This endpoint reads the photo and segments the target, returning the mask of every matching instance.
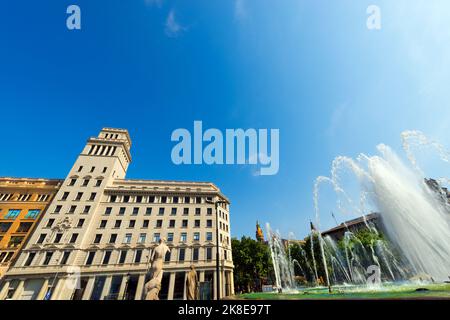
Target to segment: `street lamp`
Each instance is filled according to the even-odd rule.
[[[221,293],[220,286],[220,267],[219,258],[220,260],[219,253],[219,222],[218,205],[221,204],[228,204],[228,202],[223,200],[216,201],[208,200],[207,198],[206,203],[213,204],[215,205],[216,219],[216,284],[217,282],[216,289],[216,296],[217,294],[216,300],[220,300],[220,291]]]

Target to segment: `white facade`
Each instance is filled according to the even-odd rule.
[[[204,294],[211,293],[210,298],[216,298],[216,224],[219,228],[219,249],[221,297],[233,294],[233,268],[230,231],[229,202],[213,183],[140,180],[126,180],[125,176],[131,159],[131,140],[126,130],[104,128],[97,138],[91,138],[78,158],[52,203],[14,265],[5,276],[5,281],[0,290],[0,299],[101,299],[141,299],[148,269],[150,253],[160,238],[166,238],[172,253],[166,259],[160,299],[185,299],[185,277],[192,264],[198,271]],[[217,215],[214,204],[217,200],[227,202],[218,206]],[[209,292],[208,285],[213,286]]]

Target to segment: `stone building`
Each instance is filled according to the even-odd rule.
[[[0,178],[0,279],[15,260],[22,247],[26,242],[29,236],[37,223],[42,217],[47,207],[58,190],[62,181],[58,180],[38,179],[12,178]]]
[[[84,299],[98,300],[109,299],[142,299],[152,250],[161,238],[165,238],[172,251],[166,257],[160,299],[185,299],[185,279],[190,266],[194,265],[199,274],[201,298],[216,298],[216,229],[219,235],[219,248],[220,298],[233,294],[233,264],[231,252],[229,201],[214,184],[207,182],[185,182],[124,179],[131,160],[131,140],[127,130],[104,128],[97,137],[90,138],[63,183],[57,195],[14,265],[6,275],[4,283],[0,290],[0,299]],[[216,210],[215,204],[221,201]]]

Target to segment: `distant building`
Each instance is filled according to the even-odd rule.
[[[443,187],[434,179],[430,179],[425,179],[426,184],[430,187],[430,189],[434,191],[438,194],[443,196],[445,198],[442,200],[446,201],[445,200],[450,204],[450,192],[447,188]]]
[[[322,232],[322,236],[330,236],[333,240],[337,241],[343,238],[346,231],[356,232],[367,228],[367,224],[373,224],[378,230],[381,225],[379,215],[378,213],[372,213],[367,215],[341,223],[341,224],[326,231]]]
[[[62,180],[35,179],[21,178],[0,178],[0,280],[12,263],[13,263],[32,232],[35,226],[42,217],[45,212],[47,207],[53,199],[60,187]]]

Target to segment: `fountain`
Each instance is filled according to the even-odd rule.
[[[330,177],[319,176],[314,183],[313,195],[315,214],[315,226],[311,221],[311,233],[308,239],[310,244],[300,250],[303,263],[291,258],[290,250],[286,250],[278,232],[273,232],[268,223],[267,230],[275,273],[277,290],[285,292],[296,292],[294,265],[298,266],[305,278],[313,279],[314,285],[319,286],[319,279],[323,276],[328,289],[332,286],[339,292],[346,292],[398,290],[398,286],[409,288],[412,284],[407,280],[441,283],[449,282],[450,274],[450,205],[447,199],[447,193],[439,186],[450,182],[448,177],[439,177],[431,189],[413,152],[413,148],[426,146],[436,150],[441,160],[446,164],[450,164],[450,156],[443,146],[429,139],[419,131],[404,131],[402,135],[403,148],[409,161],[404,161],[390,148],[382,143],[376,147],[380,155],[370,156],[360,154],[356,159],[340,156],[333,160]],[[322,184],[330,184],[338,197],[337,206],[338,211],[343,214],[350,211],[364,218],[365,229],[369,236],[365,243],[359,239],[359,235],[347,228],[342,240],[337,241],[329,236],[323,236],[320,230],[319,194]],[[346,191],[341,180],[341,174],[345,169],[350,172],[359,186],[359,198],[355,202]],[[370,208],[378,213],[383,227],[381,231],[365,217],[372,212]],[[379,282],[374,286],[369,283],[368,269],[379,270]],[[327,289],[322,286],[321,293]],[[321,266],[320,276],[318,270]]]

